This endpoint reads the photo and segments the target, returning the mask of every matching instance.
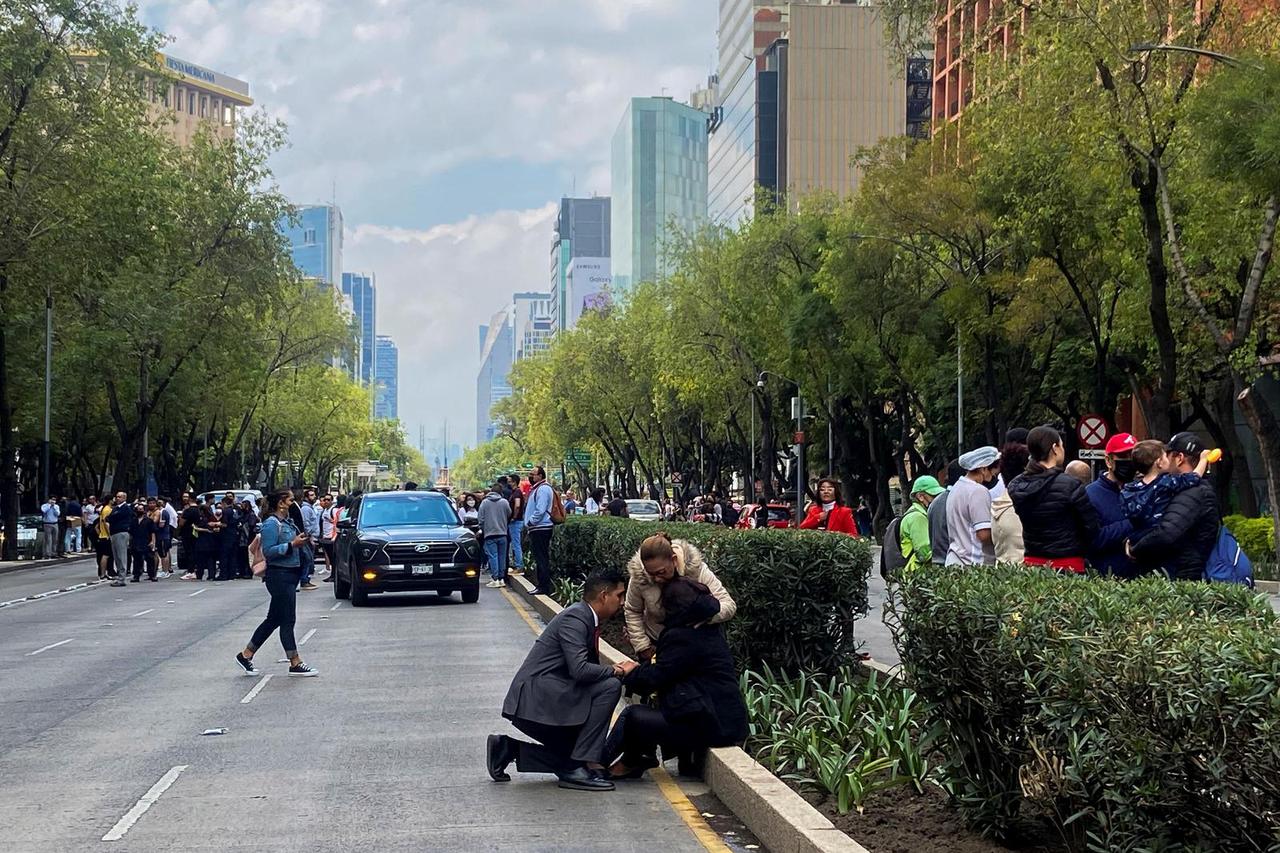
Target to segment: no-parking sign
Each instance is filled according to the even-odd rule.
[[[1098,449],[1104,447],[1108,436],[1108,428],[1105,420],[1102,416],[1095,414],[1088,414],[1081,417],[1077,429],[1077,433],[1081,446],[1086,449]]]

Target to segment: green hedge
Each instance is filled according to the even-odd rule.
[[[1230,529],[1244,551],[1253,562],[1275,563],[1276,559],[1275,527],[1271,518],[1250,518],[1240,515],[1230,515],[1223,519],[1224,524]]]
[[[755,668],[767,666],[786,671],[818,670],[832,672],[849,663],[857,649],[853,623],[867,613],[867,580],[872,558],[868,542],[832,533],[785,530],[733,530],[706,524],[650,523],[599,517],[572,517],[555,529],[550,555],[554,576],[578,579],[593,569],[608,567],[624,568],[644,538],[660,530],[695,544],[738,604],[737,614],[726,626],[726,634],[740,666]]]
[[[976,569],[928,567],[904,579],[887,609],[904,668],[941,735],[942,780],[971,826],[1005,839],[1015,834],[1023,804],[1057,823],[1072,849],[1106,851],[1189,849],[1264,850],[1280,843],[1280,622],[1265,600],[1241,587],[1147,579],[1127,583],[1070,577],[1034,568],[1002,566]]]

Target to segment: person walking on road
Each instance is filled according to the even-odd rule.
[[[262,551],[267,563],[263,581],[271,598],[266,618],[255,630],[244,650],[236,655],[236,662],[245,675],[254,676],[260,673],[253,661],[254,654],[275,631],[279,630],[280,640],[289,661],[288,675],[302,677],[316,676],[320,672],[302,661],[294,634],[296,619],[296,596],[301,573],[300,550],[308,541],[290,517],[290,508],[294,501],[292,491],[284,490],[272,494],[268,501],[269,514],[263,522],[260,529]]]
[[[133,554],[132,582],[139,583],[144,568],[150,581],[157,582],[157,547],[156,542],[157,526],[156,522],[157,508],[155,500],[151,499],[146,504],[143,511],[136,516],[133,528],[130,534],[130,543]]]
[[[56,496],[49,496],[41,507],[42,525],[42,556],[49,559],[57,557],[60,549],[59,540],[59,521],[61,517],[61,510]]]
[[[485,585],[489,588],[501,588],[506,586],[507,557],[509,524],[511,515],[511,505],[502,495],[500,484],[495,483],[480,505],[478,514],[483,540],[483,547],[489,564],[491,580]]]
[[[111,586],[124,587],[129,564],[130,540],[130,533],[136,518],[135,509],[128,503],[126,491],[116,492],[114,503],[107,518],[107,522],[110,538],[112,558],[116,574]]]
[[[538,465],[530,476],[532,486],[528,496],[528,502],[525,517],[525,527],[528,532],[530,547],[533,553],[537,571],[537,581],[534,594],[550,595],[552,583],[550,568],[550,547],[554,524],[551,514],[555,496],[553,487],[546,479],[545,469]]]
[[[511,781],[505,769],[513,760],[520,773],[555,773],[562,788],[586,791],[609,791],[615,788],[601,762],[610,719],[623,690],[619,680],[638,667],[633,660],[610,666],[599,663],[600,625],[614,616],[622,606],[627,577],[617,569],[594,571],[585,581],[582,600],[560,611],[538,638],[513,680],[503,704],[502,714],[514,727],[539,743],[528,743],[501,734],[487,737],[487,769],[494,782]],[[531,492],[531,499],[541,489],[538,481]]]

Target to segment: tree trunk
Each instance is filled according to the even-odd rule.
[[[1242,412],[1257,440],[1264,469],[1273,524],[1276,530],[1280,530],[1280,425],[1266,401],[1254,393],[1254,388],[1252,383],[1241,391],[1237,398]],[[1277,553],[1273,555],[1280,563],[1280,536],[1276,536]]]
[[[1131,176],[1133,185],[1138,194],[1138,205],[1147,246],[1145,259],[1150,289],[1150,313],[1159,359],[1156,381],[1150,399],[1143,407],[1149,435],[1167,439],[1171,434],[1171,409],[1176,389],[1177,345],[1170,319],[1168,303],[1168,283],[1169,273],[1164,253],[1165,244],[1158,203],[1158,174],[1155,166],[1149,166],[1145,173],[1135,170]]]
[[[6,323],[0,317],[0,516],[3,520],[4,544],[0,559],[11,561],[17,559],[18,514],[18,482],[15,461],[17,451],[13,426],[13,411],[10,398],[12,393],[9,383],[7,353],[8,340]],[[0,307],[4,304],[9,285],[8,275],[0,271]]]

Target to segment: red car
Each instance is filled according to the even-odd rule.
[[[793,514],[792,509],[789,505],[772,503],[767,505],[768,515],[768,527],[783,529],[793,527]],[[747,504],[742,507],[740,518],[737,525],[737,529],[753,529],[757,527],[756,518],[759,508],[759,504]]]

